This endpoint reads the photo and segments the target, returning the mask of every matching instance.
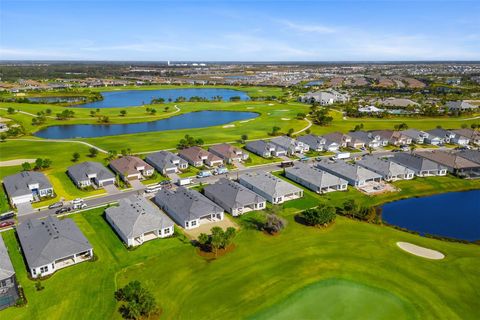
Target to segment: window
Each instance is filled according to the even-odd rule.
[[[48,266],[45,266],[43,267],[40,268],[40,273],[48,272]]]
[[[32,269],[33,273],[33,275],[36,275],[36,269]]]
[[[196,226],[196,221],[194,220],[195,221],[191,221],[191,226]]]
[[[264,204],[265,203],[259,203],[258,206],[259,208],[263,208]]]

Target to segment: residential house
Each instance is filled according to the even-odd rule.
[[[454,138],[451,138],[450,142],[461,146],[466,146],[470,143],[470,139],[467,137],[463,135],[452,130],[448,131],[455,136],[452,137]]]
[[[397,98],[392,97],[379,101],[380,104],[387,107],[403,108],[412,107],[418,107],[419,105],[418,103],[406,98]]]
[[[257,141],[252,141],[247,143],[246,145],[246,149],[251,152],[264,158],[277,157],[285,156],[288,152],[286,150],[268,141],[264,140],[255,140]]]
[[[463,151],[458,151],[457,154],[463,158],[467,159],[478,164],[480,164],[480,150],[461,150]]]
[[[351,185],[355,187],[360,187],[365,185],[370,182],[374,181],[378,182],[382,180],[382,176],[376,173],[361,166],[354,164],[348,163],[344,161],[339,161],[333,162],[324,160],[316,163],[316,167],[328,172],[345,180]]]
[[[85,261],[90,260],[93,256],[93,249],[90,243],[77,226],[72,219],[68,218],[60,220],[53,216],[50,216],[43,220],[37,219],[29,219],[18,226],[17,231],[18,236],[28,267],[30,273],[33,278],[43,277],[49,275],[62,268],[67,267]]]
[[[289,179],[315,192],[320,193],[325,193],[333,191],[338,191],[347,190],[348,182],[345,180],[320,169],[304,163],[297,163],[294,167],[286,168],[285,171],[285,176]]]
[[[424,144],[426,139],[429,135],[426,132],[414,129],[407,129],[400,132],[405,136],[411,138],[412,142],[418,144]]]
[[[456,135],[448,130],[442,128],[438,128],[436,129],[428,130],[427,132],[429,136],[426,141],[432,141],[432,139],[433,138],[437,137],[441,142],[442,140],[441,144],[446,143],[451,143],[451,141],[455,136]],[[434,143],[429,142],[433,145]],[[433,140],[433,141],[437,141],[438,140]]]
[[[298,153],[302,154],[309,151],[309,146],[300,141],[299,141],[287,136],[279,136],[281,137],[277,137],[270,140],[271,143],[280,148],[286,150],[288,155],[292,155]]]
[[[67,174],[78,188],[83,188],[91,186],[95,187],[101,187],[115,183],[115,175],[109,170],[100,163],[98,162],[92,162],[88,161],[76,165],[70,166],[67,170]]]
[[[222,207],[226,211],[234,216],[238,216],[250,211],[266,209],[266,199],[240,184],[225,178],[221,178],[216,183],[205,186],[204,191],[205,196]]]
[[[329,90],[327,91],[323,91],[311,92],[304,95],[299,98],[300,101],[306,103],[318,103],[321,105],[330,105],[338,102],[343,103],[349,101],[350,97],[348,94],[343,94],[337,91],[333,90]]]
[[[406,153],[396,153],[390,160],[408,168],[414,171],[416,176],[422,177],[431,176],[444,176],[447,174],[447,170],[445,167],[438,164],[430,160],[420,156],[416,154]]]
[[[8,251],[4,243],[1,234],[0,236],[0,310],[6,308],[15,304],[19,297],[15,271],[9,256]]]
[[[459,176],[466,177],[480,177],[480,164],[474,162],[462,157],[460,154],[452,152],[439,150],[435,150],[433,151],[428,151],[416,152],[416,154],[422,157],[430,160],[446,168],[451,173]]]
[[[365,106],[363,107],[359,106],[357,110],[361,113],[372,114],[376,114],[381,113],[385,111],[384,109],[378,108],[374,106]]]
[[[480,146],[480,131],[464,128],[466,129],[462,129],[452,130],[452,132],[463,137],[467,138],[471,144],[477,145]]]
[[[197,146],[193,146],[179,151],[178,155],[185,160],[191,165],[195,167],[200,167],[206,165],[211,167],[215,166],[219,166],[223,164],[223,160],[219,157],[206,150],[202,148]]]
[[[37,201],[41,198],[54,196],[54,190],[51,184],[45,175],[41,172],[29,171],[24,171],[13,175],[6,176],[3,180],[4,187],[12,205],[16,206],[18,204]]]
[[[124,156],[120,158],[115,159],[110,162],[110,166],[124,181],[133,180],[139,180],[150,177],[154,174],[154,170],[152,166],[151,166],[141,159],[135,156]]]
[[[308,135],[298,136],[297,141],[301,142],[309,147],[309,149],[315,151],[319,152],[324,151],[325,144],[327,140],[323,137],[311,134],[306,134]]]
[[[453,112],[464,112],[473,111],[478,108],[478,107],[471,104],[465,101],[450,101],[446,103],[445,108],[450,111]]]
[[[326,146],[329,147],[333,145],[334,145],[338,146],[337,151],[339,147],[346,148],[347,146],[351,141],[351,137],[348,135],[344,134],[340,132],[335,132],[327,134],[326,134],[322,136],[326,141]],[[328,151],[332,151],[334,150],[330,150]]]
[[[210,146],[208,151],[224,160],[225,163],[230,164],[236,162],[240,162],[248,159],[249,155],[248,153],[239,148],[226,143]]]
[[[408,145],[412,143],[412,138],[403,134],[401,131],[385,130],[379,130],[370,132],[374,135],[378,135],[380,138],[382,145],[390,144],[396,146],[404,145]]]
[[[8,131],[8,127],[7,124],[3,123],[0,123],[0,133],[3,132]]]
[[[367,147],[374,148],[378,148],[382,146],[382,142],[381,137],[370,132],[362,131],[354,131],[349,133],[349,135],[352,139],[352,141],[348,144],[352,147],[355,148]],[[363,147],[362,145],[363,142]]]
[[[377,173],[381,175],[383,180],[388,181],[404,180],[408,180],[413,179],[415,175],[414,171],[400,164],[390,161],[389,159],[381,158],[371,155],[366,155],[360,160],[355,163],[365,168]]]
[[[178,173],[179,171],[187,169],[188,165],[187,161],[172,153],[167,151],[162,151],[149,154],[145,157],[145,161],[152,166],[159,172],[163,175]]]
[[[244,186],[265,198],[268,201],[273,204],[279,204],[291,200],[303,197],[303,190],[289,183],[266,172],[258,172],[256,173],[247,173],[240,176],[239,180],[240,184]]]
[[[106,219],[126,245],[131,247],[140,245],[147,241],[155,239],[168,237],[173,235],[174,231],[174,222],[156,206],[148,200],[142,196],[131,195],[130,197],[119,199],[119,206],[109,207],[105,210],[105,215]]]
[[[175,222],[186,229],[191,229],[199,227],[201,223],[223,220],[224,216],[223,209],[206,197],[195,190],[180,187],[175,190],[167,189],[163,189],[158,192],[154,198],[154,202],[163,210],[172,217]]]

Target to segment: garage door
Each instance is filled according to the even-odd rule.
[[[103,186],[110,185],[114,184],[114,180],[110,180],[108,181],[104,181],[102,182]]]

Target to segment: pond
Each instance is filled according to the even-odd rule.
[[[108,125],[96,124],[62,125],[50,126],[35,133],[35,136],[43,138],[52,139],[88,138],[97,137],[150,132],[207,127],[221,125],[235,121],[251,119],[260,115],[254,112],[216,111],[200,111],[198,112],[191,112],[168,118],[154,121],[128,124],[112,124]]]
[[[229,89],[207,88],[189,88],[187,89],[175,89],[153,90],[138,90],[116,91],[111,91],[101,92],[103,100],[93,102],[80,105],[77,107],[94,108],[107,108],[120,107],[139,106],[151,103],[152,100],[158,98],[163,98],[167,104],[167,102],[175,102],[177,98],[184,97],[188,100],[192,97],[200,97],[205,99],[212,100],[216,97],[221,97],[222,100],[228,100],[232,97],[240,97],[241,100],[248,100],[249,96],[245,92]]]
[[[392,202],[384,205],[382,214],[383,220],[390,224],[394,225],[423,234],[429,234],[463,240],[472,241],[480,240],[480,190],[475,190],[464,192],[454,192],[419,198],[414,198]]]

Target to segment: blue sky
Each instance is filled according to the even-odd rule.
[[[480,60],[480,1],[444,1],[440,0],[404,1],[385,0],[381,1],[271,1],[267,0],[245,1],[124,1],[83,1],[79,0],[63,1],[18,1],[0,0],[0,59],[107,60],[149,60],[244,61],[320,61],[361,60]]]

